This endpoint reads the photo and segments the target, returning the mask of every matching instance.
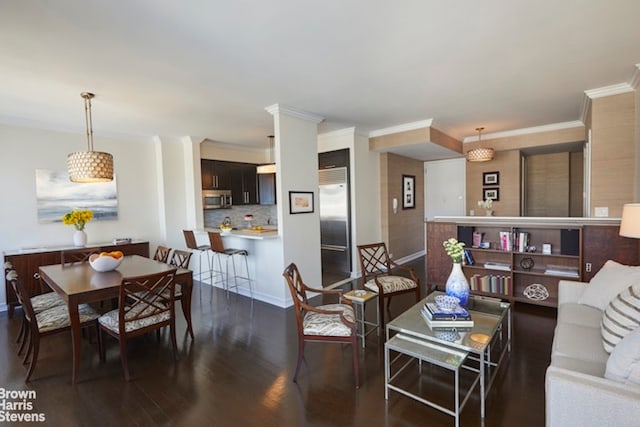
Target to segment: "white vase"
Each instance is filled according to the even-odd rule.
[[[87,235],[85,231],[83,230],[76,230],[73,235],[73,240],[74,246],[86,246],[87,242]]]
[[[457,297],[460,301],[461,307],[466,307],[470,292],[470,288],[461,266],[461,263],[453,263],[452,269],[446,283],[445,290],[446,294]]]
[[[486,216],[492,216],[493,212],[492,210],[486,210],[485,212]]]

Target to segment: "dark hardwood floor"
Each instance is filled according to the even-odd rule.
[[[131,342],[128,355],[132,381],[124,382],[117,343],[112,340],[107,341],[107,362],[100,365],[96,347],[85,339],[79,384],[71,386],[71,342],[68,334],[43,338],[38,364],[30,383],[24,383],[26,368],[18,357],[14,341],[19,325],[19,316],[9,319],[6,312],[0,314],[0,337],[2,362],[0,366],[0,386],[7,390],[35,390],[32,413],[44,413],[48,425],[65,426],[128,425],[143,426],[167,425],[184,426],[207,425],[222,426],[454,426],[453,418],[392,391],[388,402],[384,398],[384,375],[383,334],[368,336],[365,350],[359,347],[361,388],[354,388],[350,346],[314,343],[308,344],[297,385],[291,381],[296,362],[297,342],[295,319],[292,309],[286,310],[234,295],[227,299],[224,293],[216,289],[210,304],[210,288],[205,288],[200,302],[198,289],[194,291],[193,311],[195,342],[185,337],[186,326],[178,306],[179,361],[174,364],[167,333],[158,341],[154,334]],[[514,329],[512,353],[497,377],[487,403],[487,416],[483,424],[479,414],[479,400],[476,392],[462,412],[461,426],[544,426],[544,374],[548,363],[555,319],[555,309],[517,304],[514,308]],[[415,303],[411,297],[393,299],[392,314],[397,315]],[[424,277],[424,264],[422,259],[413,263],[414,269]],[[428,385],[429,376],[424,375],[423,382]],[[367,309],[373,314],[373,303]]]

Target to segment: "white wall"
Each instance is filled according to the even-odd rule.
[[[66,170],[66,157],[68,153],[86,149],[85,133],[71,133],[0,125],[0,137],[2,152],[0,159],[0,194],[2,198],[2,208],[0,212],[0,250],[4,251],[30,247],[52,246],[71,243],[73,228],[59,223],[39,224],[37,218],[35,176],[35,169]],[[109,152],[113,155],[118,189],[118,221],[91,221],[85,228],[90,243],[110,242],[115,237],[130,237],[149,241],[152,249],[158,244],[161,236],[158,212],[160,206],[158,196],[158,175],[156,159],[156,145],[150,140],[137,140],[122,138],[107,138],[95,133],[94,144],[96,150]],[[6,300],[5,295],[4,276],[0,281],[0,306],[4,310]]]
[[[425,174],[425,216],[427,220],[431,220],[435,216],[466,216],[468,212],[465,213],[465,204],[466,160],[463,158],[425,162],[424,166]],[[474,209],[474,207],[469,207],[469,209]]]

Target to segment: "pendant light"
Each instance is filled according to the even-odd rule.
[[[257,167],[257,174],[265,174],[276,173],[276,166],[272,159],[273,146],[274,140],[274,135],[268,136],[269,140],[269,163],[267,164],[261,165]]]
[[[73,182],[83,183],[106,182],[113,180],[113,157],[110,153],[93,151],[93,137],[91,111],[91,100],[95,95],[88,92],[82,92],[81,96],[84,100],[87,141],[88,143],[88,151],[80,151],[69,154],[67,158],[67,164],[69,179]]]
[[[484,129],[484,127],[479,127],[475,129],[478,133],[478,147],[468,151],[467,154],[467,160],[470,162],[481,162],[493,160],[495,152],[493,148],[483,148],[481,145],[481,133]]]

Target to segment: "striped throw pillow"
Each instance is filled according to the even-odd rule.
[[[621,292],[609,303],[604,312],[601,324],[601,329],[604,348],[610,354],[614,347],[629,333],[640,326],[640,282],[629,287],[625,290]]]

